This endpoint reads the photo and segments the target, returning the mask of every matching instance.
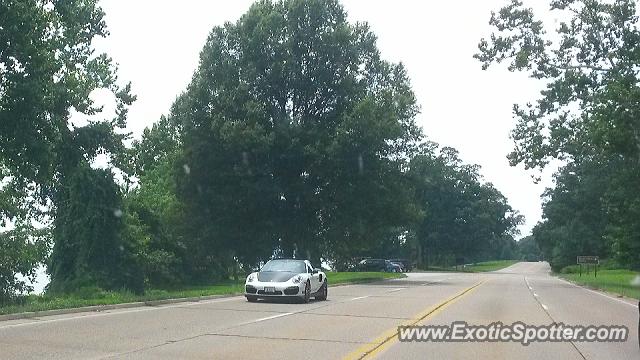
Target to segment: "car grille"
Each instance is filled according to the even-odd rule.
[[[257,290],[254,286],[250,285],[246,285],[246,289],[245,287],[247,293],[255,294]]]
[[[297,295],[299,291],[299,288],[296,286],[292,286],[287,288],[284,290],[285,295]]]

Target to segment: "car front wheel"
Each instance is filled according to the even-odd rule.
[[[317,300],[323,301],[327,299],[328,293],[328,287],[326,279],[322,286],[318,294],[315,298]]]
[[[311,292],[311,288],[310,283],[308,280],[305,285],[304,293],[303,295],[302,302],[304,303],[308,303],[310,300]]]
[[[257,297],[255,296],[246,296],[247,301],[251,302],[255,302],[257,301]]]

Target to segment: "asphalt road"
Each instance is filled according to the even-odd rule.
[[[200,302],[55,316],[0,322],[0,359],[56,358],[61,359],[180,359],[184,358],[205,359],[343,359],[375,358],[392,359],[640,359],[637,337],[638,310],[636,304],[571,285],[548,275],[548,265],[544,263],[520,263],[498,272],[479,274],[445,273],[410,273],[408,278],[372,284],[342,286],[329,288],[329,300],[302,304],[262,302],[248,303],[242,296]],[[626,325],[631,331],[627,342],[594,343],[576,342],[535,343],[525,346],[519,343],[479,342],[445,343],[421,342],[398,342],[396,334],[397,326],[403,324],[432,325],[447,325],[454,321],[487,325],[498,320],[508,324],[519,321],[534,325],[543,325],[555,322],[576,325]]]

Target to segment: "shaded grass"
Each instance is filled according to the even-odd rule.
[[[519,260],[500,260],[496,261],[481,262],[468,266],[466,266],[464,271],[473,272],[484,272],[500,270],[515,264],[519,262]]]
[[[99,305],[109,305],[125,303],[193,297],[201,296],[231,294],[243,292],[244,281],[236,283],[232,281],[204,286],[188,286],[183,288],[167,289],[151,289],[146,291],[144,295],[137,295],[127,291],[107,291],[97,288],[85,288],[75,293],[50,295],[46,294],[40,295],[29,295],[19,300],[16,304],[3,307],[0,307],[0,314],[6,314],[22,312],[28,312],[72,308]]]
[[[0,315],[16,313],[41,311],[82,307],[86,306],[105,305],[182,298],[217,295],[241,294],[244,290],[244,278],[237,282],[231,280],[211,285],[193,286],[186,286],[181,288],[161,289],[151,289],[146,291],[144,295],[138,295],[125,291],[107,291],[97,288],[85,288],[78,292],[70,294],[42,295],[27,295],[14,304],[0,307]],[[367,282],[385,279],[404,277],[402,274],[369,272],[327,272],[329,284],[337,284],[349,282]]]
[[[406,275],[399,273],[373,272],[326,272],[329,284],[351,283],[352,282],[357,283],[366,282],[377,281],[385,279],[390,279],[406,277]]]
[[[462,265],[449,267],[430,267],[425,271],[460,272],[483,272],[494,271],[502,269],[512,265],[519,262],[519,260],[499,260],[493,261],[481,262],[463,266]]]
[[[595,277],[592,269],[588,275],[584,271],[581,277],[578,273],[573,272],[569,273],[557,274],[561,277],[577,284],[622,295],[640,300],[640,287],[632,285],[632,282],[640,273],[628,270],[616,269],[606,269],[604,270],[598,270],[597,277]]]

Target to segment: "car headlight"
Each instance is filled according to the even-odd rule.
[[[302,282],[303,278],[301,275],[297,275],[292,278],[292,282],[295,284],[298,284]]]
[[[247,278],[247,282],[254,282],[257,278],[256,274],[254,273],[250,274]]]

